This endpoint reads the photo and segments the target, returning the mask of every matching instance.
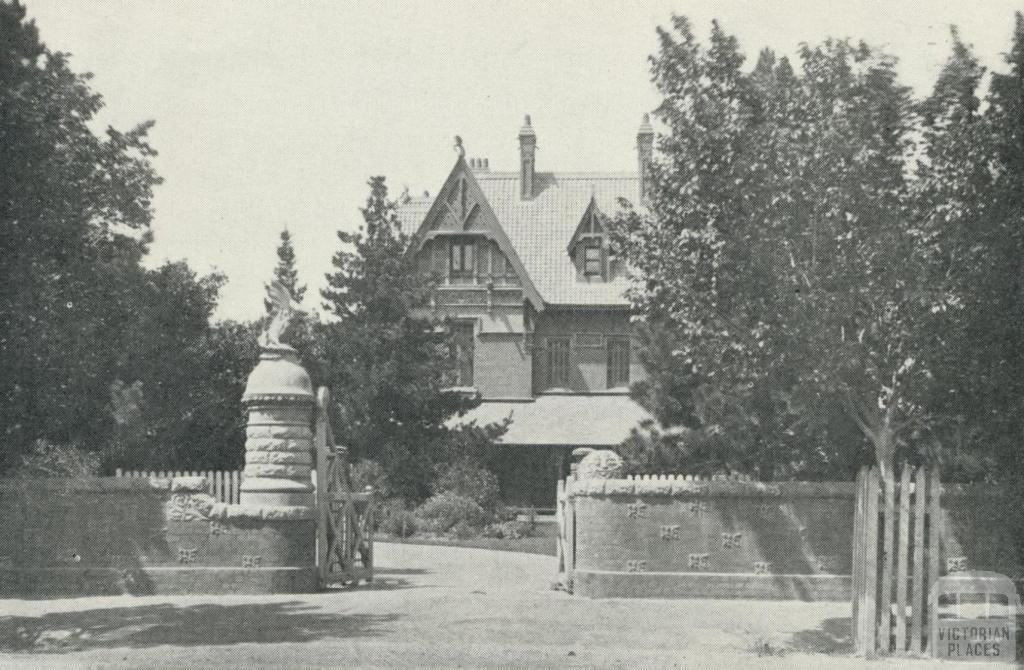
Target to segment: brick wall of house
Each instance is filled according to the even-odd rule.
[[[534,334],[533,361],[534,366],[533,389],[535,393],[540,393],[547,389],[547,338],[569,336],[570,344],[568,388],[573,391],[584,392],[594,392],[607,390],[607,352],[603,341],[609,336],[631,336],[634,331],[626,310],[575,309],[571,310],[548,310],[537,315]],[[634,340],[630,357],[630,383],[640,380],[645,374],[636,354],[636,344]],[[599,335],[600,346],[588,346],[595,343],[587,340]]]
[[[484,398],[493,399],[510,398],[517,399],[530,397],[531,360],[528,354],[524,334],[479,333],[475,344],[474,367],[474,384]]]

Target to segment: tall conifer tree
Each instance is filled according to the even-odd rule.
[[[288,290],[295,302],[301,303],[306,293],[306,286],[298,284],[298,272],[296,266],[296,256],[290,233],[286,228],[280,234],[280,243],[277,249],[278,262],[274,271],[274,278],[280,282]],[[271,308],[270,301],[264,300],[265,309],[268,313]]]
[[[432,465],[444,455],[445,420],[479,401],[445,389],[445,379],[451,366],[445,330],[427,318],[425,310],[429,289],[408,251],[411,239],[402,230],[383,177],[372,177],[369,182],[370,192],[362,212],[363,225],[359,233],[338,232],[342,247],[334,256],[335,271],[327,276],[328,287],[322,291],[324,306],[338,320],[325,326],[320,341],[324,381],[331,387],[338,406],[336,432],[339,442],[350,447],[354,457],[374,459],[384,467],[397,494],[420,499],[429,493]]]

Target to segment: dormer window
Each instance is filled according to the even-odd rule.
[[[597,281],[604,281],[608,279],[608,263],[607,242],[601,216],[596,204],[592,202],[577,229],[570,246],[570,253],[577,268],[577,276],[579,280],[588,282]]]
[[[600,239],[591,239],[586,241],[583,247],[584,256],[583,267],[584,275],[588,278],[599,278],[603,275],[602,250]]]

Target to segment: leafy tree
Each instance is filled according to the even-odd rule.
[[[1020,223],[1024,209],[1024,152],[1021,142],[1024,113],[1024,20],[1017,14],[1012,48],[1007,55],[1008,74],[994,73],[984,107],[976,94],[985,71],[954,29],[952,53],[938,80],[933,94],[921,104],[926,150],[917,166],[918,180],[915,194],[921,221],[921,237],[930,254],[932,281],[946,281],[953,299],[936,314],[934,330],[942,343],[936,367],[940,382],[931,402],[947,436],[944,452],[946,471],[964,480],[996,476],[1024,477],[1024,461],[1020,457],[1019,440],[1024,426],[1024,282],[1020,270],[1024,261],[1024,235]]]
[[[135,410],[115,412],[114,450],[106,456],[108,462],[117,466],[148,469],[231,469],[240,465],[244,451],[244,418],[241,405],[246,379],[257,358],[258,325],[227,322],[211,328],[210,320],[223,279],[219,274],[200,278],[183,263],[169,263],[146,274],[146,281],[138,286],[133,301],[137,309],[135,319],[125,324],[132,346],[125,349],[119,368],[120,374],[111,387],[111,405]]]
[[[444,376],[450,365],[446,333],[423,315],[430,287],[418,273],[409,250],[409,238],[402,230],[382,176],[369,179],[370,192],[362,212],[364,224],[359,233],[338,232],[342,247],[333,258],[335,271],[327,276],[328,287],[322,291],[324,306],[337,320],[322,327],[318,339],[320,350],[317,357],[323,364],[319,373],[339,405],[334,431],[340,442],[349,446],[353,459],[370,458],[383,466],[394,493],[415,500],[428,496],[432,466],[444,454],[445,421],[454,414],[470,408],[477,400],[444,389]]]
[[[150,240],[152,189],[160,182],[149,161],[156,153],[145,141],[150,122],[123,133],[110,127],[99,137],[91,129],[103,100],[89,88],[90,75],[72,72],[65,54],[47,49],[19,1],[0,0],[0,240],[0,450],[0,472],[19,464],[23,453],[41,463],[73,462],[73,449],[97,453],[81,456],[83,462],[111,467],[230,467],[240,463],[243,439],[240,395],[256,349],[247,327],[225,325],[212,330],[209,321],[222,280],[221,276],[198,277],[183,263],[170,263],[151,271],[140,265]]]
[[[5,240],[0,247],[0,419],[4,442],[0,468],[9,467],[20,453],[38,438],[95,447],[109,428],[108,390],[123,342],[119,332],[132,315],[131,290],[142,272],[138,264],[149,240],[152,189],[159,181],[149,161],[155,153],[145,140],[149,122],[124,133],[109,127],[102,138],[89,129],[103,102],[88,86],[89,75],[78,75],[69,68],[67,55],[46,48],[20,2],[0,0],[0,239]]]
[[[635,392],[659,418],[729,439],[726,448],[710,449],[708,466],[753,471],[763,477],[846,473],[870,454],[888,470],[910,434],[926,420],[925,400],[934,377],[924,365],[933,344],[924,325],[928,314],[943,303],[946,293],[928,282],[927,259],[912,228],[905,169],[912,117],[908,90],[897,83],[893,59],[864,45],[832,40],[800,49],[800,72],[766,50],[751,74],[744,73],[736,40],[714,23],[707,49],[698,44],[685,17],[674,17],[672,30],[659,30],[660,52],[652,58],[653,81],[665,98],[657,112],[668,128],[659,141],[660,159],[654,170],[651,214],[628,212],[620,218],[623,244],[642,280],[632,299],[652,343],[645,352],[653,377]]]
[[[274,277],[288,290],[295,302],[302,303],[307,287],[298,283],[298,273],[296,267],[296,257],[289,230],[285,229],[280,234],[281,242],[277,249],[278,263],[274,271]],[[265,298],[264,302],[265,310],[269,313],[272,305]]]

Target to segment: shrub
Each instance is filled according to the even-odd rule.
[[[457,495],[451,492],[442,492],[428,499],[417,509],[416,514],[430,531],[437,533],[443,533],[448,531],[458,524],[463,523],[469,527],[478,528],[486,523],[488,516],[484,509],[475,501],[469,498]]]
[[[403,499],[396,498],[387,501],[381,506],[378,521],[378,528],[383,532],[396,537],[408,537],[413,535],[418,531],[419,521],[413,511],[409,510]]]
[[[434,485],[435,493],[447,492],[472,500],[484,510],[495,511],[498,505],[500,491],[497,479],[493,473],[471,460],[462,459],[444,468],[440,473]]]
[[[453,526],[448,532],[449,536],[459,540],[465,540],[476,536],[479,530],[465,521],[460,521]]]
[[[534,536],[535,525],[528,521],[511,520],[497,523],[490,524],[483,529],[482,535],[485,537],[501,539],[519,539]]]
[[[371,486],[376,494],[383,498],[389,498],[393,493],[385,469],[378,463],[370,459],[361,459],[353,464],[350,469],[353,490],[357,492],[364,491],[367,486]]]
[[[98,475],[101,461],[97,455],[82,450],[73,445],[51,443],[46,440],[37,440],[31,451],[21,457],[20,462],[15,468],[12,474],[18,477],[93,477]]]

